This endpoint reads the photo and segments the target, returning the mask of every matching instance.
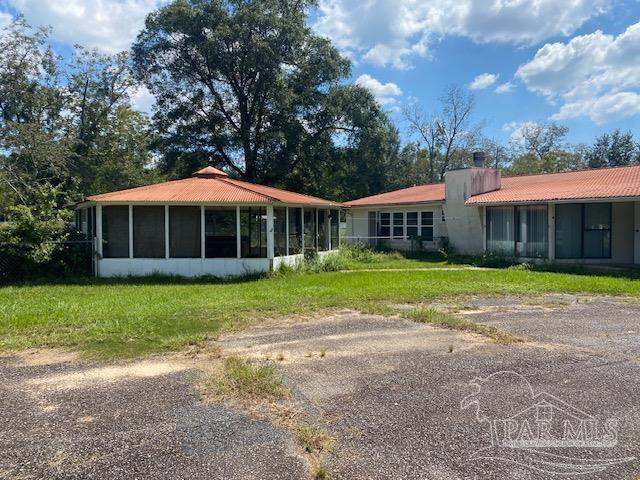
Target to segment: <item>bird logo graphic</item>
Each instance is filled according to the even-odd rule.
[[[474,409],[477,422],[489,425],[491,446],[475,451],[468,460],[488,460],[512,463],[536,471],[557,475],[581,475],[603,471],[610,466],[633,461],[636,457],[609,458],[602,455],[606,448],[614,448],[618,443],[618,421],[613,418],[602,421],[587,413],[546,392],[535,392],[530,382],[522,375],[512,371],[500,371],[483,378],[474,378],[468,385],[472,392],[461,401],[461,410]],[[581,456],[565,455],[570,450],[579,451]]]

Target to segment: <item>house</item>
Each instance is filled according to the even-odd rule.
[[[384,244],[394,249],[413,249],[435,250],[447,244],[459,253],[474,255],[488,253],[530,260],[540,259],[563,262],[622,264],[640,264],[640,166],[632,166],[501,178],[500,171],[484,167],[484,155],[477,152],[474,156],[474,167],[446,172],[444,183],[418,186],[367,197],[347,202],[347,238],[349,242],[362,242],[372,245]]]
[[[207,166],[189,178],[87,197],[76,209],[76,223],[81,231],[95,242],[95,273],[102,277],[141,275],[156,273],[191,277],[207,275],[226,277],[266,272],[278,267],[282,263],[293,265],[307,252],[318,252],[322,255],[338,247],[340,203],[229,178],[226,172]]]

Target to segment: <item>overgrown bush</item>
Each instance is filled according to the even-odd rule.
[[[91,254],[90,244],[76,243],[80,239],[69,223],[74,213],[70,210],[57,208],[58,189],[43,186],[36,193],[34,206],[17,205],[8,208],[8,221],[0,225],[0,282],[6,283],[36,276],[71,273],[90,270]]]

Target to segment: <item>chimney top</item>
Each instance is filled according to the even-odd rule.
[[[480,168],[484,168],[485,166],[485,153],[482,151],[475,151],[477,152],[473,152],[473,162],[475,167]]]

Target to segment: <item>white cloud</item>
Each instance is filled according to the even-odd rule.
[[[600,31],[575,37],[566,43],[547,44],[540,48],[532,60],[519,68],[516,74],[530,91],[546,96],[550,101],[561,103],[560,109],[551,119],[560,120],[586,116],[597,123],[601,123],[638,114],[640,109],[640,22],[628,27],[626,31],[617,36],[604,34]]]
[[[11,23],[13,18],[11,14],[4,12],[0,12],[0,29],[1,29],[7,26]]]
[[[499,94],[508,93],[512,91],[515,87],[515,85],[511,82],[506,82],[501,84],[496,87],[495,92]]]
[[[357,78],[355,83],[358,85],[368,89],[374,95],[376,99],[381,105],[386,106],[392,105],[396,102],[396,98],[402,95],[402,90],[394,83],[382,83],[368,74],[364,74]]]
[[[78,43],[86,47],[98,49],[108,53],[113,53],[128,49],[137,34],[143,26],[146,15],[164,2],[160,0],[8,0],[19,11],[24,14],[26,19],[35,26],[50,25],[53,29],[53,37],[62,42],[70,44]]]
[[[529,121],[513,121],[507,123],[502,126],[502,130],[506,133],[510,135],[510,143],[516,145],[520,145],[524,142],[523,131],[528,128],[532,128],[538,126],[537,122]]]
[[[151,92],[144,86],[140,86],[136,91],[131,94],[131,102],[135,109],[144,113],[151,114],[152,111],[155,104],[155,98]]]
[[[472,90],[480,90],[488,88],[494,84],[495,84],[498,79],[499,75],[495,74],[484,73],[475,77],[475,78],[471,83],[469,87]]]
[[[496,42],[519,44],[534,44],[554,36],[569,35],[590,18],[603,12],[611,0],[576,0],[561,2],[554,0],[490,0],[482,2],[471,0],[367,0],[320,0],[318,16],[313,26],[317,32],[332,39],[339,48],[354,59],[362,58],[379,66],[391,65],[397,68],[408,68],[413,56],[425,56],[429,54],[429,43],[434,39],[449,35],[469,38],[477,43]]]

